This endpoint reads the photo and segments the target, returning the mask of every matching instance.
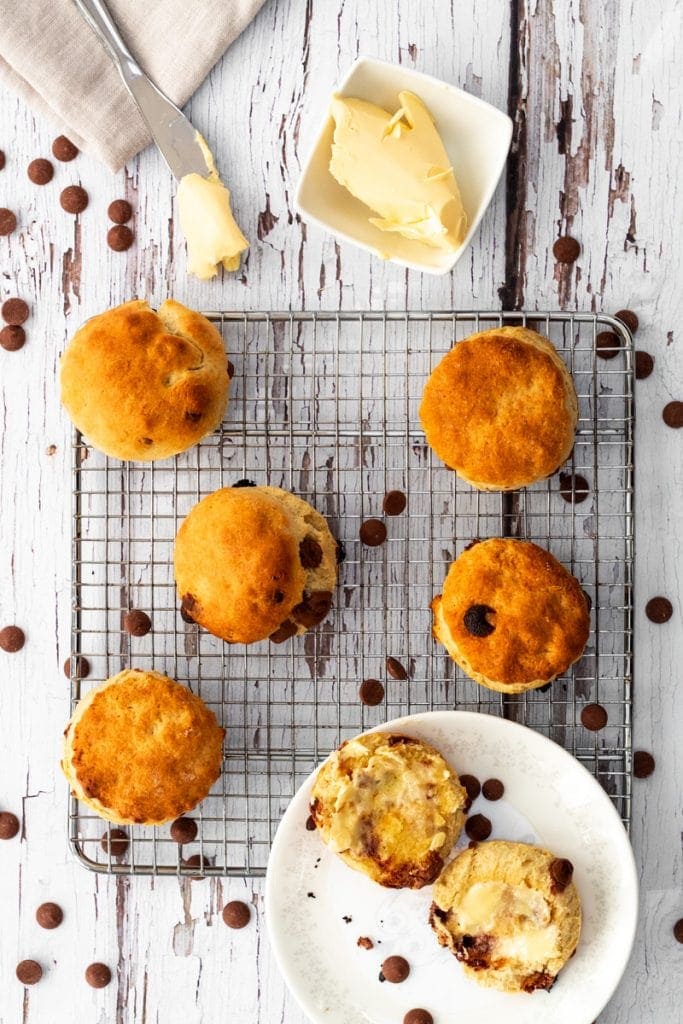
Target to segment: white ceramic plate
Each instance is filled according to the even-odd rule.
[[[425,272],[443,274],[451,270],[469,244],[492,197],[505,164],[512,136],[512,121],[506,114],[477,97],[436,78],[405,67],[366,57],[359,57],[336,89],[337,93],[370,101],[393,112],[398,107],[398,93],[402,90],[412,91],[424,102],[432,115],[455,172],[469,225],[465,239],[457,251],[448,253],[396,236],[391,243],[398,253],[392,262]],[[296,206],[305,220],[314,222],[337,236],[375,254],[381,253],[386,247],[386,236],[369,222],[370,211],[334,179],[329,171],[334,122],[327,112],[304,167],[295,198]]]
[[[505,798],[492,804],[480,796],[472,810],[486,814],[494,823],[491,837],[538,843],[573,861],[584,920],[579,947],[550,992],[507,994],[488,989],[467,978],[452,954],[438,945],[427,919],[432,887],[417,891],[383,889],[330,853],[316,833],[305,828],[314,773],[297,792],[279,826],[270,854],[266,885],[266,917],[271,941],[281,970],[297,1001],[315,1024],[400,1024],[407,1010],[420,1006],[432,1012],[436,1024],[456,1024],[474,1020],[487,1024],[591,1024],[608,1001],[625,969],[633,941],[637,916],[637,878],[632,851],[620,819],[603,789],[571,755],[549,740],[527,728],[495,716],[458,711],[427,713],[395,720],[379,728],[422,738],[436,746],[461,774],[473,774],[482,782],[494,776],[505,783]],[[379,983],[380,962],[391,954],[405,955],[412,968],[408,979],[402,984]],[[357,947],[358,936],[369,936],[376,944],[370,951]]]

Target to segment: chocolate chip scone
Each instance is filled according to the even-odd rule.
[[[490,841],[464,851],[451,862],[436,882],[429,920],[441,945],[448,947],[462,964],[467,974],[483,985],[509,992],[532,992],[537,989],[550,989],[560,971],[573,954],[578,944],[581,926],[580,899],[572,880],[573,868],[571,862],[539,847],[514,842]]]
[[[434,636],[444,644],[453,660],[476,682],[500,692],[517,693],[542,686],[564,672],[581,657],[590,632],[588,600],[578,581],[548,552],[530,542],[512,539],[492,539],[471,544],[452,564],[444,584],[443,593],[433,600]]]
[[[337,579],[337,545],[324,518],[303,499],[275,487],[244,486],[219,489],[195,505],[178,530],[174,551],[175,577],[183,615],[229,643],[250,643],[270,637],[273,642],[282,642],[319,624],[329,612]]]
[[[229,381],[226,355],[220,333],[204,316],[171,299],[162,303],[157,313],[144,301],[135,299],[88,320],[75,334],[62,356],[60,372],[61,400],[75,425],[96,448],[118,459],[150,461],[165,458],[186,450],[220,425],[228,400]]]
[[[419,412],[427,442],[441,460],[474,487],[484,490],[514,490],[550,475],[558,470],[571,452],[578,418],[578,402],[571,376],[550,340],[523,326],[505,326],[477,333],[456,344],[436,366],[426,384]]]
[[[392,888],[418,888],[434,882],[464,825],[467,795],[455,771],[436,749],[421,741],[407,736],[374,732],[344,742],[321,767],[313,786],[310,813],[326,844],[351,867],[364,873],[381,885]]]

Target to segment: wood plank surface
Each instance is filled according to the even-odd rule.
[[[70,428],[58,405],[56,363],[70,333],[90,315],[138,294],[156,304],[170,294],[196,308],[257,309],[558,308],[609,312],[629,306],[641,317],[636,344],[656,357],[653,375],[637,384],[634,746],[654,752],[658,768],[650,780],[634,783],[633,840],[642,888],[641,921],[631,963],[600,1024],[675,1024],[683,1018],[675,984],[682,954],[670,931],[683,912],[681,709],[677,676],[683,652],[679,539],[683,532],[681,437],[661,421],[664,404],[683,397],[679,328],[683,314],[680,282],[681,238],[681,4],[672,0],[615,4],[502,2],[310,0],[270,0],[189,103],[188,115],[211,142],[252,247],[241,274],[205,284],[186,278],[184,245],[173,223],[172,179],[156,153],[147,150],[116,177],[83,155],[73,164],[57,164],[54,182],[39,189],[25,177],[29,159],[48,155],[53,132],[12,95],[0,91],[0,145],[8,160],[0,176],[0,205],[16,209],[20,227],[0,244],[0,299],[19,294],[31,303],[27,346],[16,354],[0,351],[0,626],[14,621],[25,629],[28,643],[19,655],[0,655],[0,807],[22,817],[21,838],[0,844],[0,1023],[64,1024],[85,1018],[103,1024],[200,1024],[226,1019],[257,1024],[304,1024],[305,1018],[287,992],[270,952],[262,914],[262,882],[236,879],[199,882],[92,876],[71,858],[65,836],[65,785],[58,769],[62,729],[68,716],[68,683],[60,667],[70,648]],[[502,183],[467,254],[450,276],[430,278],[383,263],[303,223],[292,207],[296,181],[335,82],[359,52],[399,61],[457,84],[513,114],[517,130],[507,183]],[[125,255],[107,249],[107,204],[124,195],[134,204],[136,245]],[[254,923],[241,933],[225,929],[219,911],[230,897],[253,903]],[[78,180],[89,191],[90,205],[77,221],[58,206],[59,189]],[[567,231],[582,242],[581,258],[568,269],[554,264],[553,239]],[[37,928],[34,908],[49,898],[65,907],[65,923],[53,934]],[[34,956],[47,970],[41,985],[25,990],[13,979],[16,962]],[[94,959],[116,968],[113,985],[95,992],[83,981],[83,970]],[[655,626],[644,617],[645,602],[660,593],[674,603],[674,619]]]

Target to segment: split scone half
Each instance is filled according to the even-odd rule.
[[[539,847],[515,842],[489,841],[463,851],[444,870],[435,885],[429,920],[441,945],[448,947],[462,964],[467,974],[481,984],[508,992],[532,992],[537,989],[550,990],[559,972],[576,950],[581,930],[581,909],[578,893],[572,880],[573,868],[571,862]]]
[[[433,882],[439,874],[464,825],[467,795],[455,771],[435,748],[410,736],[373,732],[345,741],[321,767],[312,790],[310,813],[325,843],[351,867],[388,888],[420,888]]]

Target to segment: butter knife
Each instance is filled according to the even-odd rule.
[[[136,104],[160,152],[174,177],[179,181],[185,175],[195,172],[205,177],[209,170],[198,141],[198,133],[187,118],[157,87],[142,70],[121,37],[114,21],[102,0],[73,0],[76,6],[83,17],[100,40],[117,67],[123,81]]]

